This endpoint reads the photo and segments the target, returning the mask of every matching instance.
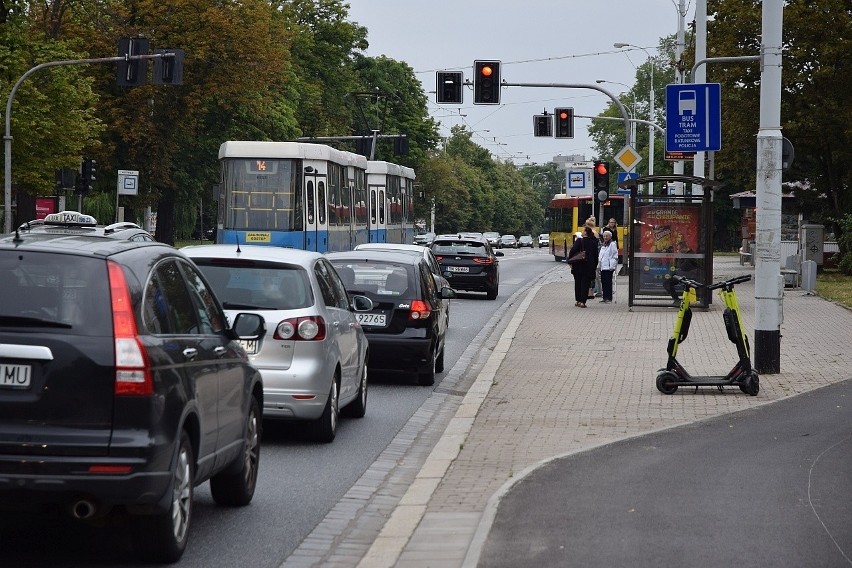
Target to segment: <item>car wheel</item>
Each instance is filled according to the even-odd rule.
[[[490,288],[486,291],[488,300],[494,300],[497,298],[498,294],[498,287],[494,286],[496,287]]]
[[[436,360],[435,369],[436,372],[439,373],[443,372],[445,366],[444,361],[445,347],[442,347],[440,352]]]
[[[356,399],[344,408],[342,412],[348,417],[357,418],[362,418],[366,415],[368,384],[368,380],[366,358],[359,383],[359,388]]]
[[[431,352],[431,360],[430,365],[427,371],[418,373],[418,384],[424,386],[430,386],[434,385],[435,380],[436,364],[437,359],[435,351],[436,348],[433,348]]]
[[[193,449],[188,435],[184,430],[180,437],[172,475],[171,500],[169,508],[166,512],[153,515],[139,515],[134,518],[134,547],[139,557],[148,562],[165,563],[174,563],[180,559],[186,547],[192,514],[194,479],[194,464]]]
[[[259,460],[261,429],[260,411],[257,399],[252,396],[248,415],[246,420],[244,449],[237,461],[239,469],[233,472],[226,470],[212,477],[210,481],[211,494],[215,502],[220,505],[233,506],[245,506],[251,502],[255,490],[259,467]]]
[[[316,422],[314,426],[315,439],[322,443],[331,443],[335,438],[339,414],[339,404],[338,375],[334,376],[326,405],[321,416]]]

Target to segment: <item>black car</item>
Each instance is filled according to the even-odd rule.
[[[132,222],[119,222],[107,225],[99,225],[94,217],[74,211],[63,211],[57,213],[49,214],[43,219],[32,220],[24,223],[18,228],[19,234],[27,234],[44,233],[58,235],[80,235],[99,236],[117,239],[144,242],[152,242],[156,239],[147,231]]]
[[[194,487],[209,479],[213,500],[222,505],[243,506],[252,501],[258,473],[263,391],[260,373],[251,366],[239,339],[256,340],[264,330],[264,320],[256,314],[236,314],[232,328],[204,277],[185,255],[173,247],[155,242],[139,242],[86,234],[67,228],[57,231],[20,231],[0,237],[0,510],[69,515],[82,521],[100,522],[110,514],[130,515],[135,548],[143,559],[159,562],[177,562],[186,547],[192,516]]]
[[[457,235],[441,235],[436,238],[432,245],[432,251],[450,285],[455,289],[460,290],[485,292],[489,300],[497,299],[499,288],[499,262],[497,257],[505,256],[501,251],[495,251],[484,237]]]
[[[435,374],[444,371],[444,345],[449,322],[449,299],[455,297],[455,291],[447,286],[439,289],[428,264],[422,255],[384,250],[359,250],[326,254],[351,294],[365,295],[373,301],[374,309],[369,312],[360,312],[356,314],[368,338],[370,351],[369,364],[370,369],[403,371],[417,374],[419,385],[434,385]]]

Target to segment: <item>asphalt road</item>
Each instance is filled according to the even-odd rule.
[[[852,381],[846,381],[766,406],[620,442],[553,461],[518,483],[503,499],[478,565],[489,568],[526,566],[639,567],[761,567],[786,568],[851,566],[852,558]]]
[[[196,489],[190,540],[186,553],[176,566],[206,568],[244,566],[276,568],[304,539],[378,457],[446,375],[441,374],[433,387],[418,387],[413,377],[389,373],[372,373],[370,377],[367,416],[362,419],[343,419],[333,444],[318,444],[310,440],[297,423],[266,422],[261,454],[261,463],[256,493],[251,506],[231,509],[215,506],[206,483]],[[21,568],[49,566],[56,568],[138,566],[131,548],[129,530],[121,518],[99,526],[28,516],[0,517],[0,565]],[[499,297],[491,302],[482,294],[461,292],[451,305],[451,321],[445,356],[446,370],[451,370],[471,344],[481,343],[488,334],[483,331],[510,297],[555,264],[545,249],[504,250],[505,256],[501,260],[501,280]],[[508,320],[497,321],[498,330]]]

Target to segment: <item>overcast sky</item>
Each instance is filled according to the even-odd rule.
[[[591,160],[594,156],[593,144],[587,133],[590,120],[576,118],[574,139],[535,138],[532,133],[532,116],[559,107],[574,107],[575,114],[593,116],[605,109],[608,98],[602,93],[587,89],[512,87],[502,88],[501,105],[473,105],[473,90],[465,88],[463,105],[438,105],[435,101],[436,70],[463,70],[465,80],[472,78],[473,60],[502,60],[502,79],[511,83],[547,83],[592,84],[598,79],[633,85],[636,68],[647,60],[646,51],[613,48],[615,42],[634,44],[655,55],[660,38],[678,33],[677,0],[349,0],[350,20],[368,28],[369,56],[383,55],[410,64],[428,95],[430,112],[441,124],[441,134],[447,136],[451,127],[461,123],[474,133],[473,140],[501,159],[510,159],[517,164],[549,162],[556,155],[580,154]],[[628,89],[618,84],[601,84],[616,95]],[[687,22],[694,18],[694,2],[687,1]]]

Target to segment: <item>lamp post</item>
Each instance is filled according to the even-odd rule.
[[[632,47],[630,48],[640,49],[646,53],[650,67],[649,117],[649,122],[653,123],[655,110],[654,83],[654,66],[651,55],[646,48],[632,44],[619,42],[612,45],[616,48]],[[653,176],[654,170],[654,127],[649,125],[649,146],[648,169],[648,174]],[[649,184],[649,193],[653,194],[653,184]]]
[[[636,116],[635,105],[635,100],[631,95],[631,108],[630,112],[631,128],[631,140],[628,142],[633,145],[637,144],[636,137],[636,130],[637,124],[635,121]],[[624,83],[612,81],[598,79],[595,83],[601,84],[606,83],[611,84],[615,84],[623,86],[630,91],[631,87]]]

